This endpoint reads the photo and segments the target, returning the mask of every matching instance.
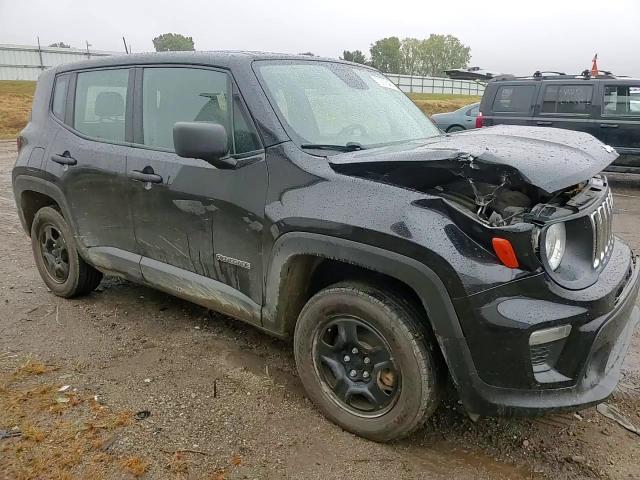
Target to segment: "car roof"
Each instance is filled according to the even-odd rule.
[[[239,64],[248,64],[256,60],[294,60],[328,62],[342,63],[367,68],[371,67],[338,59],[305,55],[300,55],[253,51],[183,51],[179,52],[156,52],[107,56],[66,64],[56,67],[56,72],[62,72],[94,68],[151,64],[186,64],[207,65],[229,68]]]

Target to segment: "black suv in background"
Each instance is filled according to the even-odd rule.
[[[20,218],[31,239],[35,261],[44,282],[56,296],[70,297],[91,292],[105,273],[115,274],[227,314],[281,338],[291,338],[301,382],[319,410],[344,428],[380,442],[406,435],[424,423],[437,406],[444,379],[451,378],[467,411],[473,416],[528,414],[583,407],[603,400],[614,390],[639,312],[636,303],[640,270],[629,247],[612,233],[612,192],[600,171],[617,157],[614,151],[587,134],[565,130],[503,126],[445,135],[382,74],[368,67],[329,59],[237,52],[193,52],[120,56],[66,65],[42,73],[38,82],[30,122],[21,133],[12,184]],[[210,388],[209,379],[202,378],[202,389]]]
[[[593,77],[587,72],[577,76],[555,73],[536,72],[532,77],[522,78],[504,75],[491,80],[488,84],[483,96],[480,107],[481,125],[488,126],[503,124],[554,127],[586,132],[614,148],[620,155],[614,163],[606,168],[607,172],[640,173],[640,80],[604,74]]]

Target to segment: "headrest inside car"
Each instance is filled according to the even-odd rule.
[[[96,116],[101,117],[112,117],[124,115],[125,103],[122,95],[116,92],[101,92],[96,96],[95,111]]]

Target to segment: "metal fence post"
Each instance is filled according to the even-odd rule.
[[[45,67],[44,66],[42,53],[40,41],[39,36],[37,38],[38,50],[40,65],[40,69],[44,71]]]

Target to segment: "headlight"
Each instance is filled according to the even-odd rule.
[[[545,253],[549,266],[554,272],[560,264],[565,252],[566,242],[566,229],[564,223],[556,223],[547,228],[545,238],[545,242],[544,255]]]

